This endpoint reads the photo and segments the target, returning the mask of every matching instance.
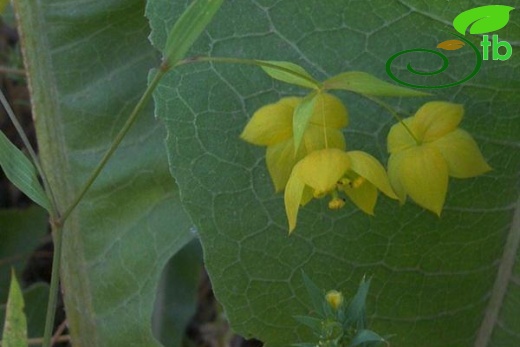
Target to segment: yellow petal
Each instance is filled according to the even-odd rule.
[[[323,127],[315,125],[309,124],[304,134],[303,141],[303,148],[306,154],[314,151],[323,149],[328,148],[337,148],[345,151],[346,146],[345,142],[345,138],[342,132],[336,129]]]
[[[364,181],[359,187],[355,188],[350,187],[349,185],[345,185],[343,189],[346,195],[351,199],[354,204],[364,212],[373,216],[374,212],[373,212],[377,199],[377,189],[373,184],[368,181]]]
[[[348,112],[340,99],[328,93],[320,93],[317,97],[314,108],[313,114],[309,123],[311,124],[323,126],[331,128],[340,129],[347,126],[348,122]]]
[[[294,143],[291,137],[290,139],[284,141],[274,145],[267,147],[266,154],[266,161],[268,170],[275,187],[276,192],[282,191],[285,187],[295,164],[303,157],[301,151],[297,154],[294,153]]]
[[[458,178],[467,178],[480,175],[491,170],[491,168],[484,159],[476,143],[469,133],[461,129],[458,129],[444,136],[430,145],[432,145],[439,149],[439,150],[447,162],[450,176]]]
[[[314,198],[314,194],[313,189],[308,186],[305,186],[302,197],[301,202],[301,206],[305,206],[308,202]]]
[[[401,181],[400,172],[400,168],[402,165],[402,161],[406,152],[407,151],[401,151],[390,155],[388,163],[388,175],[390,183],[399,200],[400,204],[402,205],[405,203],[407,194],[405,189]]]
[[[301,203],[305,185],[299,178],[296,174],[293,173],[288,180],[284,195],[285,208],[288,221],[289,225],[289,234],[295,229],[296,225],[297,217],[299,208]]]
[[[377,159],[367,153],[360,151],[351,151],[347,153],[350,159],[351,165],[351,170],[367,180],[380,190],[386,195],[393,199],[397,199],[397,197],[390,185],[386,172],[384,168]]]
[[[399,161],[398,173],[402,186],[408,195],[419,205],[435,213],[440,216],[444,204],[448,183],[448,167],[446,162],[439,150],[432,146],[424,145],[423,146],[412,148],[399,153],[402,157]]]
[[[416,146],[417,144],[415,140],[407,130],[403,124],[397,123],[392,126],[388,134],[387,139],[387,147],[389,153],[394,153]],[[403,122],[415,135],[416,131],[413,126],[413,117],[410,117],[403,120]]]
[[[248,123],[240,136],[244,140],[253,144],[266,146],[278,143],[292,137],[292,119],[295,106],[302,98],[290,97],[282,99],[276,103],[263,106],[255,112],[253,116]]]
[[[324,194],[335,188],[337,182],[350,167],[350,161],[348,155],[344,152],[338,149],[325,149],[312,152],[297,163],[293,170],[292,174],[296,174],[302,182],[314,189],[314,194],[315,196]]]
[[[413,117],[413,121],[414,127],[417,131],[417,136],[420,141],[425,142],[430,142],[436,140],[452,131],[456,129],[460,122],[463,116],[464,110],[462,105],[447,102],[435,101],[424,104]]]

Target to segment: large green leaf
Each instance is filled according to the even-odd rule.
[[[313,201],[300,211],[297,230],[288,238],[282,195],[275,194],[263,158],[266,150],[240,141],[239,134],[254,111],[264,104],[276,101],[283,95],[303,95],[307,91],[268,79],[259,68],[211,64],[184,67],[167,78],[155,94],[157,111],[169,130],[168,147],[173,173],[180,186],[183,202],[200,231],[207,266],[217,297],[223,304],[235,330],[247,336],[255,336],[267,342],[267,346],[286,346],[290,343],[309,340],[307,328],[300,326],[292,316],[307,314],[310,308],[300,274],[302,268],[323,290],[336,289],[352,294],[364,273],[373,277],[367,309],[372,323],[369,327],[383,336],[393,334],[392,343],[399,346],[511,346],[520,344],[518,266],[516,262],[520,228],[512,216],[518,208],[520,156],[519,83],[520,78],[518,44],[520,21],[517,13],[512,11],[510,23],[499,32],[500,39],[513,43],[514,53],[509,61],[485,61],[481,70],[473,79],[453,88],[432,90],[436,94],[433,98],[387,100],[402,112],[412,113],[425,101],[436,99],[463,103],[467,111],[461,126],[473,134],[494,171],[479,178],[451,181],[445,209],[440,219],[410,202],[403,207],[381,196],[373,218],[352,207],[337,211],[328,210],[324,201]],[[450,37],[450,23],[457,14],[478,4],[474,1],[457,2],[406,0],[343,1],[279,0],[247,1],[226,2],[192,53],[295,62],[321,80],[349,70],[365,71],[387,82],[385,65],[388,58],[399,51],[421,47],[432,48]],[[349,109],[350,125],[346,132],[348,148],[366,150],[386,162],[386,134],[394,121],[384,109],[358,96],[344,92],[337,92]],[[419,83],[433,79],[437,85],[455,81],[473,69],[474,51],[467,47],[449,54],[450,69],[439,76],[409,76],[410,80]],[[154,10],[149,13],[155,33],[152,37],[159,47],[164,44],[162,35],[185,6],[185,1],[154,1]],[[407,62],[423,72],[439,66],[435,56],[417,53],[395,62],[396,74],[405,76]],[[470,38],[478,47],[479,36]]]
[[[174,183],[169,174],[163,142],[164,134],[162,127],[153,117],[152,107],[148,107],[103,172],[65,226],[61,278],[70,332],[75,346],[159,346],[152,335],[150,325],[157,283],[162,269],[168,258],[192,238],[189,228],[191,224],[179,203]],[[41,158],[56,196],[61,212],[67,207],[105,151],[146,87],[149,68],[159,65],[159,58],[147,40],[149,30],[144,14],[144,2],[139,0],[83,1],[43,1],[20,0],[15,1],[29,82]]]

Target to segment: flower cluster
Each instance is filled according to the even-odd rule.
[[[313,151],[325,148],[332,148],[345,149],[345,141],[341,129],[348,125],[348,113],[342,102],[336,97],[330,94],[322,93],[316,103],[303,137],[301,146],[296,150],[293,137],[293,117],[296,107],[302,102],[303,98],[295,97],[289,97],[283,98],[276,103],[264,106],[257,110],[241,134],[241,138],[250,143],[261,146],[267,146],[266,157],[267,166],[277,192],[282,191],[287,183],[293,167],[300,160]]]
[[[390,197],[397,199],[390,185],[384,168],[375,158],[366,153],[358,151],[346,152],[345,140],[341,131],[348,123],[348,113],[341,101],[336,97],[327,93],[319,93],[316,97],[313,109],[303,135],[301,145],[297,149],[293,138],[294,116],[296,108],[303,102],[303,98],[290,97],[282,99],[276,103],[265,106],[256,111],[240,137],[253,144],[267,146],[266,160],[268,169],[277,191],[285,190],[285,203],[290,232],[295,228],[299,207],[304,205],[313,198],[320,198],[330,194],[329,208],[334,209],[341,208],[345,203],[338,193],[342,192],[347,196],[364,212],[372,214],[376,202],[378,189]]]
[[[321,91],[316,94],[307,115],[297,115],[306,98],[287,97],[257,110],[241,134],[241,138],[256,145],[267,146],[266,160],[269,173],[273,181],[276,191],[284,191],[285,208],[290,232],[295,229],[299,209],[314,198],[330,197],[328,205],[330,209],[338,209],[344,206],[346,196],[363,212],[373,215],[379,191],[403,204],[408,196],[419,205],[439,215],[443,207],[448,185],[448,177],[465,178],[477,176],[490,170],[472,137],[465,131],[458,128],[463,115],[463,106],[446,102],[429,102],[423,105],[414,116],[402,120],[391,128],[388,137],[388,150],[390,154],[388,165],[388,173],[380,162],[370,154],[360,151],[347,151],[342,129],[348,125],[348,113],[341,101],[333,95]],[[302,128],[302,118],[304,123],[300,142],[295,140],[297,127]]]

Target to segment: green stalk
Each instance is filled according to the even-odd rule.
[[[156,73],[153,79],[142,96],[129,117],[119,132],[109,148],[81,189],[80,192],[60,218],[60,223],[63,224],[82,199],[99,175],[108,161],[116,150],[136,120],[143,109],[147,104],[151,98],[153,93],[159,82],[168,70],[161,67]]]
[[[55,316],[59,287],[59,271],[61,266],[62,240],[62,233],[63,229],[62,225],[51,223],[54,246],[52,268],[51,280],[49,293],[47,310],[46,315],[45,328],[43,340],[43,347],[51,347],[51,341],[54,325]]]
[[[409,127],[405,124],[403,120],[392,107],[381,100],[377,99],[377,98],[366,95],[362,95],[372,101],[376,103],[380,106],[384,108],[401,124],[413,139],[416,143],[417,145],[421,145],[421,143],[414,134]]]
[[[312,79],[306,76],[292,70],[264,61],[252,59],[233,58],[223,57],[205,57],[199,56],[197,57],[193,57],[182,60],[174,66],[177,66],[199,62],[204,62],[225,63],[232,64],[251,65],[261,67],[265,67],[281,71],[287,73],[305,80],[315,85],[317,90],[322,89],[322,86]]]

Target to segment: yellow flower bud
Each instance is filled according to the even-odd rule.
[[[341,292],[339,292],[335,290],[332,290],[326,293],[326,300],[331,307],[335,310],[339,310],[337,309],[343,304],[344,298]]]

